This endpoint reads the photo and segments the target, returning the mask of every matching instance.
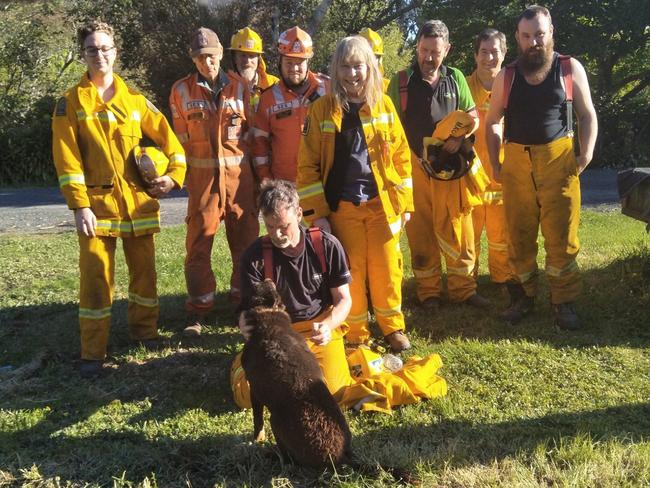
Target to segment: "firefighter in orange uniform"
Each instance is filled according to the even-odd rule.
[[[490,104],[490,98],[493,82],[500,69],[506,53],[506,38],[503,33],[491,28],[487,28],[480,33],[475,42],[475,54],[476,70],[470,75],[466,79],[479,114],[479,126],[476,132],[476,138],[474,147],[490,179],[489,187],[481,195],[484,204],[473,207],[472,216],[474,231],[476,260],[475,277],[477,274],[480,249],[480,240],[484,227],[486,231],[488,246],[488,264],[491,281],[495,283],[504,284],[514,279],[514,275],[509,264],[508,255],[505,214],[503,205],[501,184],[494,181],[485,139],[485,120]]]
[[[253,161],[256,173],[261,180],[266,178],[281,179],[296,182],[297,162],[300,137],[303,131],[309,105],[327,92],[328,80],[326,76],[308,71],[309,60],[313,57],[312,39],[307,33],[298,27],[294,27],[281,34],[278,43],[278,49],[280,56],[280,81],[262,93],[254,122],[253,141]]]
[[[232,56],[232,65],[235,69],[236,73],[248,82],[250,91],[250,100],[251,112],[255,112],[259,103],[260,93],[280,80],[277,77],[266,72],[266,65],[262,57],[263,51],[262,41],[259,35],[249,27],[246,27],[237,31],[231,38],[231,44],[230,49]]]
[[[186,150],[188,167],[187,182],[188,202],[185,271],[188,296],[185,307],[188,313],[184,335],[198,337],[206,314],[213,308],[216,284],[211,264],[211,254],[214,237],[223,218],[233,264],[229,297],[234,303],[239,301],[239,262],[241,254],[259,234],[259,227],[255,196],[256,183],[248,155],[247,135],[250,100],[248,82],[235,73],[227,73],[219,67],[224,51],[216,33],[206,28],[200,28],[192,34],[190,42],[190,55],[198,71],[177,81],[171,91],[170,102],[175,132]]]
[[[114,277],[114,260],[117,237],[121,237],[129,273],[128,322],[130,337],[148,347],[155,344],[159,311],[156,283],[154,233],[160,231],[159,203],[156,198],[183,184],[185,173],[185,158],[183,150],[166,119],[145,97],[129,87],[113,72],[116,50],[112,26],[94,21],[80,28],[78,34],[79,44],[88,69],[78,84],[66,92],[57,103],[52,121],[53,139],[53,157],[61,189],[68,205],[74,212],[80,250],[80,292],[79,315],[81,338],[81,376],[91,378],[100,374],[108,345]],[[165,174],[153,180],[153,185],[145,188],[133,160],[133,153],[143,135],[154,141],[170,161]]]

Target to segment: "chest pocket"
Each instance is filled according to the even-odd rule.
[[[187,120],[189,140],[194,142],[205,141],[210,141],[210,135],[209,131],[210,123],[210,112],[206,109],[195,109],[188,112]]]
[[[118,146],[121,150],[124,157],[126,159],[134,147],[139,144],[143,134],[139,124],[139,122],[131,121],[126,122],[126,123],[118,125],[115,133],[116,135]]]

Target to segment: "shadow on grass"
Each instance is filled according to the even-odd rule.
[[[488,311],[474,309],[468,305],[444,303],[437,315],[431,316],[431,312],[418,308],[413,277],[405,281],[404,306],[408,329],[413,328],[423,337],[437,341],[450,337],[462,336],[467,338],[497,340],[508,339],[525,339],[548,343],[558,347],[623,346],[637,348],[650,347],[650,248],[634,249],[603,267],[584,270],[582,274],[584,289],[575,306],[583,324],[582,330],[573,332],[557,331],[554,325],[547,281],[542,272],[539,278],[539,289],[533,314],[516,326],[509,326],[499,319],[498,314],[508,306],[509,300],[505,289],[489,282],[489,276],[479,276],[478,292],[492,301],[492,307]]]
[[[374,446],[390,444],[392,455],[385,461],[397,464],[421,462],[430,463],[435,467],[461,467],[480,463],[486,465],[505,458],[519,455],[529,459],[542,445],[545,452],[563,445],[575,438],[586,436],[597,443],[615,440],[625,445],[645,441],[650,434],[650,403],[640,403],[587,411],[553,414],[537,418],[519,419],[496,423],[477,423],[465,421],[445,420],[429,425],[401,425],[397,427],[384,427],[357,437],[354,443],[357,450],[365,455],[371,454]]]

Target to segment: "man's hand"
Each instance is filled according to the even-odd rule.
[[[246,314],[244,313],[240,313],[239,318],[238,324],[239,326],[240,332],[243,336],[245,340],[248,340],[250,337],[254,328],[254,326],[247,323],[246,322]]]
[[[165,175],[160,177],[153,180],[151,185],[149,191],[154,197],[159,197],[170,192],[174,188],[175,184],[173,180],[168,176]]]
[[[79,208],[74,210],[75,223],[77,231],[88,237],[95,237],[96,234],[95,231],[97,224],[97,220],[95,215],[90,208],[86,207],[84,208]]]
[[[313,226],[319,227],[322,230],[326,232],[331,233],[331,226],[327,218],[325,217],[320,217],[322,218],[315,219],[313,222]]]
[[[444,142],[442,148],[448,153],[453,154],[457,152],[460,148],[464,137],[462,136],[457,137],[451,136]]]
[[[411,213],[409,212],[405,212],[401,214],[401,226],[403,229],[408,221],[409,221],[411,217]]]
[[[313,331],[310,338],[316,345],[324,346],[330,342],[332,333],[331,328],[324,322],[313,322]]]
[[[583,171],[584,171],[591,160],[591,157],[583,156],[584,155],[580,155],[576,157],[577,167],[577,172],[579,176]]]

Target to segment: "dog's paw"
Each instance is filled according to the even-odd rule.
[[[260,432],[255,435],[254,436],[254,442],[259,443],[265,442],[266,441],[266,437],[265,430],[261,428]]]

